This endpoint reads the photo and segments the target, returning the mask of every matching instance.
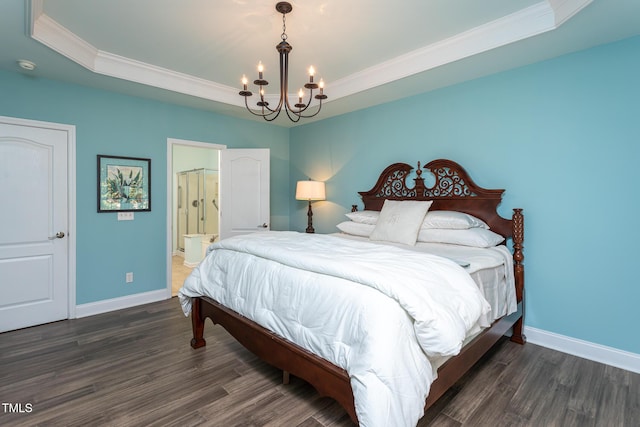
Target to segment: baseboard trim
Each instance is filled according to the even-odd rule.
[[[525,326],[524,331],[528,342],[548,348],[633,372],[640,373],[640,354],[636,354],[554,333],[531,327]],[[165,289],[148,292],[80,305],[76,306],[76,318],[80,318],[164,300],[172,297]]]
[[[166,288],[161,290],[151,291],[137,294],[90,303],[82,304],[76,306],[76,318],[80,318],[132,307],[149,303],[161,301],[171,297]]]
[[[524,331],[528,342],[583,358],[626,370],[640,374],[640,354],[636,354],[597,344],[553,333],[535,328],[525,326]]]

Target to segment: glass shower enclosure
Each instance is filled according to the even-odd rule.
[[[219,234],[218,190],[219,176],[218,171],[202,168],[177,173],[178,188],[177,221],[177,250],[185,251],[185,236],[201,235],[206,239],[210,239]]]

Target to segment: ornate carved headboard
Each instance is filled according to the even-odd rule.
[[[479,186],[473,181],[463,167],[453,161],[439,158],[428,163],[421,168],[419,161],[413,186],[409,187],[406,180],[413,167],[405,163],[396,163],[389,166],[383,171],[372,189],[364,192],[359,192],[364,203],[364,210],[381,210],[385,199],[396,200],[430,200],[434,202],[429,210],[453,210],[468,213],[486,221],[492,230],[506,237],[513,237],[514,228],[511,220],[502,218],[496,210],[502,199],[503,189],[486,189]],[[425,178],[424,174],[434,181],[432,186],[425,185]]]

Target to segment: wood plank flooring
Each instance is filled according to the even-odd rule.
[[[205,329],[206,347],[197,351],[190,348],[190,320],[183,316],[176,298],[165,301],[82,319],[69,320],[0,334],[0,426],[293,426],[308,427],[353,425],[346,414],[332,399],[319,397],[311,386],[293,376],[289,385],[281,385],[281,372],[256,359],[221,328],[208,322]],[[571,356],[531,344],[521,346],[504,340],[419,420],[418,426],[640,426],[640,375]]]

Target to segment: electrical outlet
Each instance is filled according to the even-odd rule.
[[[127,272],[125,276],[126,282],[127,283],[132,283],[133,281],[133,272]]]

